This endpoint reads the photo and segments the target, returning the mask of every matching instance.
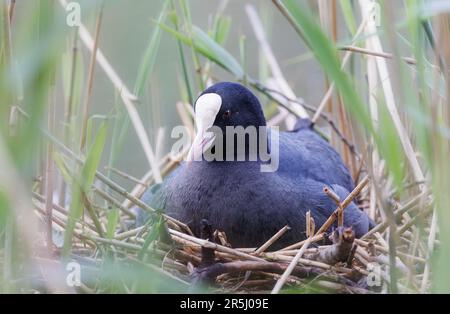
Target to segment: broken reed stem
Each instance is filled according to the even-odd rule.
[[[316,233],[316,235],[320,234],[324,232],[328,229],[329,229],[336,219],[338,215],[340,208],[343,210],[347,207],[369,182],[369,177],[367,174],[355,188],[347,197],[341,204],[341,206],[337,208],[322,226]]]
[[[275,242],[283,235],[292,228],[287,225],[282,228],[275,234],[265,243],[259,248],[255,251],[255,255],[258,255],[263,252],[268,248]]]
[[[328,187],[324,187],[323,189],[324,193],[334,201],[338,207],[338,214],[337,212],[338,220],[338,227],[342,227],[344,222],[344,215],[343,208],[341,204],[339,196],[333,191]]]
[[[337,48],[341,50],[354,52],[380,57],[388,59],[394,59],[395,56],[393,54],[384,52],[379,52],[368,49],[355,46],[345,46]],[[407,57],[402,57],[401,59],[407,63],[411,65],[416,65],[417,61],[413,58]]]
[[[338,207],[338,214],[337,212],[338,220],[338,227],[342,227],[343,225],[344,219],[343,208],[340,202],[340,199],[338,195],[333,192],[330,188],[326,187],[323,188],[324,193],[334,201]]]
[[[86,140],[87,126],[89,116],[90,102],[92,94],[94,77],[94,73],[96,62],[97,52],[98,48],[100,31],[103,13],[103,7],[104,1],[100,5],[99,12],[97,16],[96,23],[94,42],[93,49],[92,48],[90,63],[88,72],[88,76],[87,89],[83,106],[82,113],[82,121],[80,141],[80,151],[84,153]]]
[[[306,214],[306,236],[309,237],[314,235],[315,231],[315,223],[314,219],[311,214],[311,212],[309,209]]]
[[[308,247],[312,240],[312,236],[307,239],[302,247],[292,260],[287,268],[281,277],[277,282],[271,292],[271,294],[278,294],[281,289],[285,283],[287,279],[291,274],[295,267],[298,263],[303,254]]]
[[[325,186],[323,189],[323,192],[337,204],[335,205],[340,205],[340,199],[338,195],[331,189],[329,187]]]

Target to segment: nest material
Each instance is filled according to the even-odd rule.
[[[345,206],[361,192],[359,203],[364,209],[369,202],[367,189],[362,191],[369,180],[362,180],[345,201],[336,200],[338,207],[327,222],[315,231],[312,218],[308,226],[308,239],[277,251],[270,251],[270,246],[289,229],[287,225],[259,248],[231,248],[226,239],[226,234],[216,230],[205,221],[205,229],[201,238],[195,237],[186,225],[170,217],[158,214],[161,219],[158,231],[152,241],[147,242],[157,223],[149,224],[130,230],[117,232],[113,240],[100,236],[95,224],[87,217],[82,221],[78,222],[74,234],[74,256],[85,256],[88,251],[92,257],[99,247],[107,245],[133,259],[146,252],[148,258],[143,261],[153,264],[155,270],[189,284],[185,292],[192,292],[205,287],[216,292],[251,293],[256,292],[262,293],[274,291],[276,285],[288,291],[323,292],[352,293],[367,293],[390,292],[393,284],[391,280],[394,271],[397,275],[395,285],[400,292],[410,292],[419,289],[425,271],[426,253],[417,245],[420,239],[415,238],[417,217],[428,220],[431,213],[429,200],[425,191],[402,204],[396,203],[391,211],[395,219],[394,223],[377,214],[378,224],[361,239],[355,239],[353,231],[348,228],[338,227],[329,238],[332,244],[322,245],[327,236],[325,232],[336,221],[342,222],[340,216],[345,214]],[[53,217],[54,225],[64,229],[67,221],[67,211],[56,205]],[[34,202],[38,215],[44,220],[43,198],[35,194]],[[388,244],[393,239],[391,230],[396,230],[395,252]],[[129,216],[129,211],[123,211],[121,226],[126,228],[124,221]],[[419,212],[412,220],[410,212]],[[128,196],[132,203],[138,203],[135,198]],[[87,287],[85,291],[95,292]],[[395,259],[389,258],[395,253]],[[396,262],[392,271],[393,260]],[[99,217],[100,222],[105,217]]]

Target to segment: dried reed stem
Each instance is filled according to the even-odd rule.
[[[298,263],[303,254],[308,247],[311,242],[312,238],[313,237],[309,237],[306,241],[302,247],[292,260],[289,265],[288,267],[281,277],[277,282],[271,292],[271,294],[278,294],[281,289],[285,283],[287,279],[291,274],[295,267]]]
[[[390,53],[381,52],[375,51],[369,49],[349,45],[351,46],[347,46],[339,47],[340,50],[355,52],[373,56],[380,57],[388,59],[393,59],[394,55]],[[402,57],[402,60],[411,65],[416,65],[417,61],[413,58],[407,57]]]
[[[292,228],[287,225],[282,228],[275,234],[266,242],[254,252],[256,253],[254,254],[258,255],[263,252],[268,248],[275,242],[283,235]]]
[[[89,118],[90,102],[92,94],[94,77],[94,73],[96,62],[99,40],[100,31],[103,13],[103,6],[104,2],[102,0],[99,10],[96,21],[94,43],[93,48],[91,54],[91,56],[88,73],[87,89],[82,109],[82,120],[80,142],[80,150],[82,153],[85,149],[86,138],[88,118]]]
[[[366,176],[361,181],[355,188],[344,200],[341,204],[341,206],[336,209],[333,213],[322,226],[316,233],[316,235],[320,234],[324,232],[329,228],[330,228],[336,219],[340,208],[345,209],[362,190],[368,183],[369,182],[369,178],[370,177]]]

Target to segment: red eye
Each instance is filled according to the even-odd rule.
[[[226,110],[223,114],[223,118],[226,119],[228,119],[231,115],[231,111],[230,110]]]

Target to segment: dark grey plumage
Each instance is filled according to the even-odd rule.
[[[292,132],[279,132],[279,169],[275,172],[260,172],[260,161],[250,161],[240,162],[232,161],[192,162],[188,165],[184,162],[168,176],[161,185],[144,195],[143,200],[156,208],[163,209],[169,214],[189,224],[194,232],[198,233],[202,219],[207,219],[214,228],[225,231],[230,242],[235,247],[257,247],[266,241],[283,226],[288,225],[292,228],[275,245],[279,247],[293,243],[305,238],[306,212],[310,209],[317,226],[321,226],[337,206],[323,193],[323,186],[330,186],[343,200],[355,186],[348,171],[337,152],[320,136],[314,131],[309,120],[300,120]],[[228,125],[265,125],[265,121],[259,101],[249,90],[237,83],[217,83],[203,93],[218,93],[222,98],[222,106],[214,124],[220,127]],[[357,237],[363,236],[369,229],[372,221],[352,202],[345,210],[344,221],[345,226],[353,226]],[[240,113],[226,118],[221,114],[226,111]]]

